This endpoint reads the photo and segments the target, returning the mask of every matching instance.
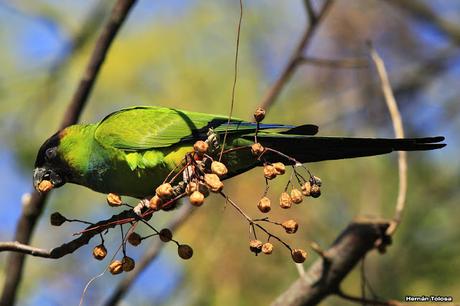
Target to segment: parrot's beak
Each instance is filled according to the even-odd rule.
[[[33,176],[33,184],[35,189],[40,192],[47,192],[54,188],[60,187],[65,183],[62,179],[60,175],[54,171],[50,169],[44,168],[35,168]]]

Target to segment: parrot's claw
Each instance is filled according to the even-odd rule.
[[[214,152],[218,150],[220,146],[219,142],[219,138],[218,134],[216,134],[212,128],[210,128],[207,133],[208,138],[204,141],[209,144],[209,152],[213,153]]]
[[[149,199],[141,199],[138,204],[133,208],[133,211],[140,217],[142,217],[143,211],[144,211],[146,210],[144,209],[149,207]]]

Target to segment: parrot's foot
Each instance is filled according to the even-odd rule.
[[[207,133],[208,138],[204,141],[209,144],[209,152],[212,153],[216,151],[220,148],[219,139],[220,141],[218,134],[216,134],[212,128],[210,128]]]
[[[145,210],[149,208],[149,204],[150,200],[146,198],[142,199],[138,202],[138,203],[133,209],[134,212],[140,217],[142,217],[142,215],[145,211]]]

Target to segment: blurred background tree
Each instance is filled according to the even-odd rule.
[[[457,225],[460,169],[458,132],[460,127],[459,79],[460,75],[460,3],[452,1],[353,1],[337,0],[320,26],[306,55],[326,59],[367,58],[366,40],[371,39],[385,61],[402,114],[407,136],[446,135],[448,146],[440,151],[409,154],[409,192],[403,223],[385,257],[373,252],[366,260],[366,276],[379,296],[400,300],[406,295],[441,294],[460,299],[458,277],[460,270],[459,247],[460,231]],[[30,191],[33,163],[40,144],[55,131],[80,78],[102,23],[115,1],[109,1],[1,0],[0,5],[0,166],[0,191],[4,198],[0,210],[0,240],[10,241],[21,209],[21,196]],[[228,112],[233,74],[235,24],[239,12],[237,1],[170,1],[138,1],[114,43],[83,114],[81,122],[95,122],[114,110],[133,105],[159,105],[224,115]],[[218,197],[213,197],[184,224],[174,236],[194,247],[195,257],[185,262],[178,258],[174,247],[166,245],[159,257],[142,275],[123,301],[123,305],[266,305],[297,279],[297,270],[285,251],[275,250],[272,256],[254,256],[247,249],[247,223]],[[297,124],[312,123],[319,125],[321,135],[392,137],[391,123],[383,101],[375,71],[370,68],[335,68],[311,65],[301,65],[269,111],[266,121]],[[295,216],[300,222],[300,232],[289,239],[292,245],[307,248],[307,241],[314,240],[325,248],[354,216],[360,213],[391,217],[397,192],[397,164],[395,155],[307,165],[324,183],[323,196],[288,211],[275,210],[274,217],[280,220]],[[240,67],[234,116],[248,118],[285,64],[308,21],[301,1],[258,1],[246,0],[240,48]],[[105,267],[90,256],[93,243],[58,261],[29,257],[19,295],[18,305],[56,305],[78,303],[85,283]],[[78,226],[52,228],[47,220],[50,212],[59,211],[64,215],[97,221],[111,215],[114,211],[105,205],[105,196],[77,186],[70,186],[54,191],[31,245],[51,248],[71,239]],[[256,204],[265,187],[259,168],[226,183],[226,191],[252,215],[257,215]],[[102,304],[121,278],[106,275],[92,284],[84,302],[89,305]],[[342,283],[345,291],[359,294],[360,277],[356,270]],[[160,226],[173,216],[175,212],[156,214],[151,222]],[[273,185],[270,192],[274,200],[286,183],[281,180]],[[128,249],[132,257],[140,258],[147,245]],[[0,282],[4,279],[5,253],[0,253]],[[341,305],[348,303],[331,297],[323,305]],[[120,238],[113,234],[108,239],[114,251]],[[318,8],[322,1],[313,1]]]

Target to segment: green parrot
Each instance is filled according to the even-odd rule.
[[[228,125],[228,117],[179,110],[171,108],[147,106],[136,106],[111,113],[98,123],[72,125],[59,131],[48,139],[40,148],[36,159],[33,179],[36,189],[43,180],[50,181],[54,188],[67,183],[79,184],[101,193],[113,193],[141,199],[151,197],[155,192],[155,188],[162,184],[168,174],[181,164],[186,154],[193,151],[193,144],[198,140],[206,140],[211,137],[223,139],[223,134],[228,130],[225,149],[247,146],[244,150],[232,150],[224,155],[222,161],[228,167],[228,174],[223,178],[229,178],[249,170],[266,162],[274,162],[281,161],[292,165],[292,161],[272,152],[263,155],[263,160],[259,160],[251,154],[250,146],[253,142],[257,124],[233,118]],[[314,125],[295,126],[275,124],[260,124],[257,140],[265,147],[272,148],[292,157],[302,163],[385,154],[397,150],[405,151],[438,149],[444,147],[443,137],[388,139],[327,137],[313,137],[318,131],[318,127]],[[218,156],[220,150],[216,147],[214,156]]]

